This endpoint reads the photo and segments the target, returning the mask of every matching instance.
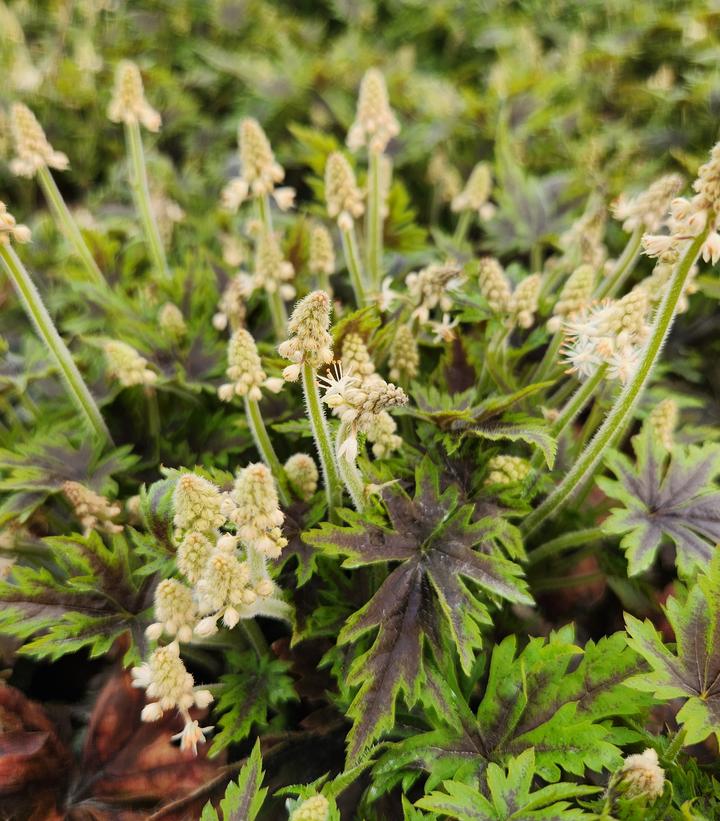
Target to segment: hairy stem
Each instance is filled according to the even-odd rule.
[[[326,492],[328,507],[328,516],[332,517],[336,508],[342,503],[342,490],[334,458],[334,454],[326,419],[322,407],[315,372],[311,365],[304,363],[302,371],[303,387],[308,415],[319,456]]]
[[[593,475],[607,448],[612,445],[619,431],[623,430],[648,382],[670,330],[689,271],[694,263],[709,232],[712,219],[708,219],[706,227],[693,241],[676,267],[658,310],[647,345],[644,350],[643,357],[634,375],[619,395],[604,422],[558,487],[527,518],[521,528],[526,536],[531,533],[546,519],[555,515],[586,481]]]
[[[570,424],[571,425],[590,399],[607,372],[608,365],[604,364],[596,369],[595,373],[581,384],[565,405],[557,418],[551,426],[550,432],[553,437],[558,439]],[[544,457],[541,451],[536,451],[531,460],[531,468],[538,469],[541,465]]]
[[[570,549],[577,547],[583,547],[592,542],[602,539],[604,535],[601,527],[586,529],[565,534],[550,541],[531,551],[530,551],[528,560],[530,565],[536,564],[549,558],[554,557]]]
[[[45,165],[38,170],[38,180],[57,223],[76,253],[83,263],[88,273],[90,281],[97,285],[105,285],[105,280],[97,264],[65,202],[50,171]]]
[[[271,292],[266,290],[268,297],[268,301],[274,333],[277,339],[281,340],[285,337],[287,328],[288,317],[286,307],[278,288]],[[272,234],[273,230],[273,226],[269,199],[267,195],[262,195],[257,198],[257,206],[263,232],[268,236]]]
[[[245,401],[246,417],[257,449],[262,459],[274,476],[278,487],[278,494],[282,505],[288,508],[290,501],[285,472],[275,452],[265,426],[257,401],[246,396]]]
[[[364,483],[360,472],[354,459],[350,461],[345,456],[340,454],[340,447],[351,433],[350,423],[342,422],[337,434],[335,452],[339,474],[350,496],[357,511],[362,512],[365,506],[365,500]]]
[[[262,658],[268,654],[269,650],[267,642],[258,624],[252,619],[241,619],[238,624],[248,643],[255,652],[258,658]]]
[[[382,251],[383,231],[382,208],[382,195],[380,177],[380,163],[381,155],[378,151],[369,150],[368,187],[367,238],[366,262],[373,290],[379,290],[382,270]]]
[[[169,279],[170,274],[162,241],[152,208],[149,189],[145,159],[139,122],[125,123],[126,142],[130,160],[130,181],[137,210],[138,210],[154,267],[164,278]]]
[[[470,227],[471,221],[473,216],[473,212],[469,210],[463,210],[459,216],[453,236],[453,244],[457,246],[464,242]]]
[[[609,297],[615,297],[631,273],[639,259],[643,232],[642,228],[638,227],[633,232],[616,264],[612,274],[604,279],[597,288],[595,298],[599,300]]]
[[[61,373],[70,396],[91,428],[99,439],[109,445],[113,444],[110,434],[101,414],[68,349],[58,332],[28,272],[9,243],[0,243],[0,257],[27,314]]]
[[[366,304],[367,300],[366,292],[364,282],[364,275],[361,267],[354,224],[349,230],[340,230],[344,256],[349,273],[356,301],[357,307],[362,307]]]

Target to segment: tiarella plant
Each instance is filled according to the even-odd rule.
[[[550,183],[521,169],[506,111],[499,116],[496,148],[477,150],[464,184],[445,151],[426,158],[434,191],[429,225],[420,225],[421,195],[396,175],[422,156],[410,153],[382,71],[370,67],[360,81],[357,107],[337,104],[347,130],[293,125],[296,142],[270,140],[255,117],[237,118],[238,157],[228,139],[228,164],[207,214],[186,213],[193,240],[172,235],[172,216],[160,205],[157,148],[146,154],[139,127],[158,133],[162,115],[148,103],[139,66],[121,61],[107,116],[125,127],[130,194],[142,232],[102,219],[88,242],[50,174],[68,166],[28,107],[13,105],[14,173],[36,177],[84,272],[51,290],[27,228],[0,202],[0,259],[18,298],[10,338],[28,341],[7,351],[0,398],[7,419],[0,452],[1,631],[34,663],[116,661],[100,710],[131,704],[134,739],[182,762],[191,790],[167,785],[167,806],[207,819],[582,819],[711,819],[720,811],[715,739],[720,737],[718,428],[699,421],[691,386],[703,376],[681,323],[681,345],[670,335],[700,287],[717,296],[699,270],[720,260],[720,143],[704,164],[683,158],[696,177],[691,187],[679,172],[637,180],[612,204],[592,190],[586,203],[560,200]],[[164,806],[162,797],[105,794],[77,774],[42,806]],[[94,717],[83,757],[103,748]]]

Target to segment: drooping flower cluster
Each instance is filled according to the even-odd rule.
[[[286,543],[281,531],[284,519],[271,473],[263,464],[251,464],[238,472],[232,491],[225,494],[209,480],[195,473],[185,472],[177,478],[173,499],[177,568],[188,584],[174,578],[163,579],[154,591],[155,620],[146,630],[147,637],[156,641],[165,636],[172,638],[172,642],[153,651],[148,662],[133,670],[134,685],[146,689],[148,697],[157,700],[143,709],[142,720],[151,721],[160,718],[164,711],[176,708],[185,719],[185,728],[179,735],[181,746],[195,750],[209,728],[201,729],[188,713],[192,706],[205,707],[213,700],[209,692],[196,690],[179,654],[179,642],[189,642],[193,636],[207,637],[217,632],[220,619],[227,628],[232,628],[241,620],[260,615],[288,619],[289,612],[268,572],[266,559],[277,557]],[[235,528],[235,534],[220,529]]]
[[[218,330],[224,330],[229,327],[233,332],[244,325],[246,314],[246,300],[253,292],[253,279],[246,273],[241,273],[230,279],[222,294],[218,304],[217,312],[213,316],[213,326]]]
[[[234,396],[247,397],[252,400],[259,401],[262,397],[261,388],[265,388],[276,394],[282,388],[283,380],[279,378],[268,378],[265,372],[254,340],[251,334],[245,329],[238,329],[229,340],[227,350],[228,366],[226,373],[231,381],[220,386],[218,393],[219,398],[224,401],[230,401]]]
[[[481,293],[494,313],[504,316],[506,323],[511,327],[516,326],[526,329],[532,326],[538,306],[542,281],[541,274],[533,274],[522,279],[513,290],[510,282],[498,260],[492,257],[484,257],[479,260],[478,281]]]
[[[317,466],[313,458],[305,453],[292,454],[285,463],[284,468],[287,478],[296,495],[303,501],[308,501],[316,492],[318,485],[319,474]]]
[[[66,170],[69,166],[69,159],[64,153],[54,150],[48,140],[42,127],[31,110],[22,103],[14,103],[11,109],[10,120],[16,155],[10,164],[11,171],[19,176],[32,177],[43,167],[54,168],[58,170]]]
[[[0,200],[0,244],[9,244],[10,240],[12,239],[20,243],[26,243],[30,241],[31,237],[30,229],[26,226],[22,224],[18,224],[13,216],[7,209],[6,205]]]
[[[347,135],[347,145],[352,150],[357,150],[365,145],[370,152],[380,153],[384,152],[390,140],[399,134],[400,129],[399,124],[390,106],[384,76],[378,69],[372,68],[364,74],[360,86],[356,117]]]
[[[325,274],[329,276],[334,273],[336,264],[335,257],[335,253],[331,237],[327,229],[322,225],[318,224],[313,227],[310,235],[309,250],[309,260],[308,264],[311,272]]]
[[[594,374],[599,366],[608,365],[607,378],[624,384],[631,378],[640,362],[642,351],[650,330],[647,321],[649,302],[645,289],[637,287],[619,300],[605,302],[582,311],[577,317],[564,323],[565,343],[563,352],[569,367],[568,372],[576,374],[581,380]]]
[[[525,330],[533,325],[535,312],[537,311],[542,280],[540,274],[532,274],[519,282],[513,293],[509,308],[511,323]]]
[[[78,482],[69,480],[63,483],[62,488],[64,494],[72,506],[74,511],[82,526],[86,535],[95,530],[100,530],[106,533],[113,534],[122,532],[123,527],[112,520],[121,514],[121,506],[116,503],[112,503],[105,497]]]
[[[397,330],[391,350],[389,359],[390,369],[389,374],[391,379],[398,381],[409,381],[415,378],[418,372],[420,359],[417,341],[410,325],[400,325]]]
[[[438,199],[445,203],[450,203],[459,195],[462,189],[462,179],[458,170],[450,163],[446,154],[441,150],[436,150],[432,155],[428,164],[427,179],[430,184],[436,187]]]
[[[407,404],[408,398],[401,388],[386,382],[378,375],[361,383],[359,379],[351,373],[344,373],[342,363],[335,363],[332,372],[318,379],[325,388],[323,400],[341,421],[344,435],[337,451],[337,456],[353,463],[357,456],[359,447],[358,438],[359,433],[366,433],[376,425],[378,416],[389,409]]]
[[[352,374],[357,380],[360,387],[371,387],[373,383],[383,382],[382,378],[376,373],[375,366],[363,339],[358,333],[349,333],[343,341],[341,362],[344,372]],[[368,441],[372,446],[372,452],[376,458],[384,458],[400,448],[402,441],[401,437],[396,433],[397,427],[395,421],[387,411],[380,411],[368,424],[365,431]],[[412,343],[417,357],[417,348],[413,338]],[[396,336],[394,351],[398,346],[398,341]]]
[[[678,421],[679,413],[677,402],[671,398],[666,398],[660,402],[653,408],[648,417],[647,423],[653,436],[666,450],[672,450],[674,442],[674,432]]]
[[[495,209],[488,201],[492,188],[492,177],[490,166],[484,162],[479,162],[473,169],[462,191],[455,196],[452,200],[451,208],[453,212],[470,211],[478,212],[482,219],[489,219],[493,214]]]
[[[197,751],[197,744],[204,742],[206,733],[213,728],[200,728],[197,721],[192,719],[189,712],[192,707],[204,709],[212,702],[213,697],[209,690],[196,688],[193,677],[186,669],[180,655],[180,648],[176,641],[165,646],[156,648],[151,655],[148,661],[132,669],[133,686],[145,689],[147,697],[155,700],[143,707],[141,715],[143,721],[157,721],[167,711],[177,708],[185,722],[184,728],[175,738],[180,740],[181,749]]]
[[[336,220],[341,231],[348,231],[352,229],[355,220],[362,216],[365,210],[362,195],[358,187],[354,171],[345,156],[339,152],[332,152],[327,159],[325,169],[325,194],[327,210],[329,217]]]
[[[262,463],[249,465],[238,473],[230,496],[234,503],[234,507],[228,518],[237,525],[238,535],[243,542],[257,552],[269,558],[278,558],[287,541],[282,535],[281,528],[285,517],[280,509],[278,496],[273,477],[267,466]]]
[[[273,233],[263,231],[260,235],[256,247],[253,285],[270,293],[279,292],[282,299],[287,300],[292,299],[295,295],[295,288],[290,283],[295,274],[293,265],[288,261],[284,259],[279,243]]]
[[[484,257],[479,260],[478,279],[480,290],[492,311],[498,314],[503,314],[509,311],[512,298],[512,291],[510,283],[499,261],[493,257]]]
[[[560,330],[564,321],[573,319],[590,306],[595,282],[595,269],[592,265],[582,264],[572,273],[565,283],[553,308],[553,315],[547,324],[548,330],[554,333]]]
[[[709,227],[709,232],[701,248],[701,254],[704,261],[716,264],[720,258],[720,234],[718,230],[720,219],[720,142],[712,149],[709,161],[700,167],[697,180],[693,184],[695,194],[691,199],[675,198],[670,205],[671,217],[668,222],[669,234],[645,234],[642,239],[644,251],[649,257],[657,257],[660,262],[675,263],[691,241]]]
[[[461,267],[456,263],[452,261],[446,263],[432,264],[416,272],[412,272],[405,277],[408,298],[415,307],[411,315],[423,324],[428,323],[432,309],[439,307],[442,312],[449,312],[453,306],[453,298],[452,291],[462,285],[465,279]]]
[[[157,373],[149,368],[147,360],[139,354],[137,350],[128,344],[118,340],[108,340],[102,345],[107,364],[108,374],[122,385],[128,387],[139,385],[152,386],[157,382]]]
[[[113,122],[129,124],[139,123],[152,132],[158,132],[162,123],[161,116],[148,102],[145,97],[142,79],[138,66],[134,62],[128,61],[123,61],[118,64],[116,71],[114,93],[108,109],[108,118]]]
[[[288,381],[296,381],[299,377],[303,364],[309,364],[314,370],[333,361],[332,338],[329,333],[330,317],[330,297],[325,291],[314,291],[297,303],[288,324],[291,337],[277,346],[280,355],[294,363],[283,370],[283,378]]]
[[[647,189],[633,198],[622,194],[615,202],[612,209],[613,216],[623,222],[623,229],[629,233],[638,228],[651,232],[658,231],[668,216],[671,201],[675,198],[683,187],[684,181],[681,175],[673,173],[662,176]]]
[[[179,542],[187,532],[195,532],[203,534],[212,534],[225,523],[227,517],[223,511],[224,498],[218,489],[212,482],[196,473],[184,473],[178,478],[173,497],[174,517],[173,522],[176,529],[175,537]]]
[[[276,188],[276,184],[283,181],[285,174],[284,169],[276,160],[269,141],[261,125],[253,118],[244,118],[240,124],[238,132],[238,141],[241,166],[241,175],[231,179],[222,192],[222,201],[225,209],[235,212],[243,202],[251,196],[263,196],[271,194],[281,210],[288,210],[294,204],[295,190],[288,187]]]

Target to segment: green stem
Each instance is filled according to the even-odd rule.
[[[585,406],[606,374],[608,365],[604,364],[596,369],[595,373],[581,384],[563,408],[559,415],[550,428],[551,435],[557,440],[565,430],[576,418]],[[531,467],[535,469],[539,468],[544,458],[540,451],[536,451],[531,461]]]
[[[259,658],[265,657],[269,652],[268,644],[260,628],[253,619],[241,619],[238,624],[245,636],[249,644],[253,649]]]
[[[322,407],[315,372],[310,364],[304,363],[302,371],[303,388],[309,418],[320,460],[328,503],[328,516],[332,517],[335,510],[342,502],[342,488],[338,475],[326,419]]]
[[[105,285],[105,280],[96,262],[66,204],[61,194],[50,171],[45,165],[38,170],[38,180],[50,207],[59,226],[72,246],[75,252],[82,261],[88,272],[90,281],[97,285]]]
[[[469,210],[463,210],[460,214],[457,222],[455,231],[453,235],[453,243],[456,247],[464,242],[468,232],[471,222],[473,216],[473,212]]]
[[[549,577],[541,580],[533,585],[533,592],[542,592],[573,588],[591,584],[605,579],[606,575],[601,571],[596,571],[586,574],[574,576]]]
[[[268,297],[268,301],[274,333],[278,340],[282,340],[286,336],[288,317],[285,305],[278,288],[272,292],[267,291]],[[257,197],[257,203],[259,218],[262,224],[263,232],[268,236],[272,235],[273,231],[273,225],[269,199],[267,195]]]
[[[287,326],[288,318],[285,304],[278,290],[268,293],[269,305],[274,333],[278,340],[284,339],[287,333]]]
[[[70,396],[99,439],[112,446],[112,439],[102,416],[67,347],[58,333],[48,312],[30,276],[10,244],[0,242],[0,257],[27,314],[63,376]]]
[[[148,430],[152,443],[152,449],[153,459],[155,463],[158,461],[160,452],[160,432],[161,428],[158,398],[156,389],[153,387],[146,387],[145,392],[148,404]]]
[[[532,245],[530,252],[530,273],[541,273],[543,266],[543,251],[541,243],[538,242]]]
[[[544,380],[552,369],[558,365],[558,356],[564,337],[562,331],[558,331],[553,337],[546,351],[544,356],[531,377],[531,382],[539,382]]]
[[[367,303],[367,297],[365,289],[363,272],[361,267],[354,225],[349,230],[340,230],[344,255],[349,273],[358,309]]]
[[[366,263],[373,290],[378,291],[380,287],[382,268],[382,259],[383,229],[380,174],[380,165],[381,153],[370,149],[369,156],[368,181],[367,243],[366,254]]]
[[[277,483],[280,501],[283,507],[289,507],[290,499],[285,472],[275,452],[265,426],[257,401],[246,396],[245,401],[246,416],[257,449],[261,457],[274,476]]]
[[[607,297],[614,297],[621,288],[634,268],[640,255],[643,231],[640,227],[635,229],[616,264],[613,273],[602,281],[596,290],[595,298],[601,300]]]
[[[274,230],[269,198],[267,194],[264,194],[257,197],[257,203],[259,218],[266,233],[271,234]]]
[[[605,536],[601,527],[582,530],[563,535],[552,540],[529,552],[528,564],[532,565],[562,553],[569,549],[581,546],[585,546],[590,543],[601,539]]]
[[[339,474],[352,500],[355,507],[358,512],[363,512],[365,505],[365,490],[362,476],[354,460],[350,461],[343,455],[339,453],[340,447],[351,432],[350,424],[346,422],[342,422],[339,428],[336,440],[335,453]]]
[[[162,241],[153,212],[150,197],[145,159],[139,122],[125,123],[126,142],[130,159],[130,181],[137,209],[139,213],[155,270],[168,280],[171,276],[168,266]]]
[[[524,521],[522,528],[525,535],[532,533],[547,518],[555,515],[558,511],[593,474],[608,447],[612,445],[618,432],[624,428],[648,382],[670,330],[687,277],[710,231],[710,225],[714,218],[711,213],[705,228],[693,241],[675,270],[660,305],[641,361],[634,375],[619,395],[604,422],[559,486]]]

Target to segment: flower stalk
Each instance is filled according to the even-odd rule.
[[[0,242],[0,257],[26,312],[60,371],[71,398],[98,439],[112,446],[112,439],[101,413],[81,375],[67,347],[58,332],[28,272],[10,244]]]
[[[304,395],[309,418],[319,457],[324,481],[328,505],[328,512],[331,517],[342,501],[342,488],[338,474],[326,419],[321,403],[315,370],[309,362],[303,364],[301,373]]]
[[[65,202],[48,167],[43,166],[38,169],[37,175],[38,180],[55,219],[76,253],[85,266],[91,282],[96,285],[105,285],[105,280],[97,264]]]
[[[691,243],[677,266],[658,310],[650,336],[637,369],[618,397],[602,425],[558,487],[524,521],[522,531],[526,536],[531,534],[547,519],[555,515],[594,473],[607,448],[612,445],[630,417],[647,383],[669,333],[687,277],[709,234],[715,218],[714,213],[710,211],[704,229]]]
[[[164,278],[169,279],[171,275],[169,270],[161,237],[153,212],[150,196],[144,152],[140,129],[140,125],[137,121],[125,122],[126,143],[130,164],[130,182],[136,206],[138,210],[154,267]]]
[[[633,232],[614,268],[612,274],[604,279],[600,284],[595,295],[596,300],[615,297],[632,272],[640,256],[643,231],[643,227],[639,226]]]
[[[358,307],[363,307],[367,302],[367,296],[364,281],[364,276],[361,266],[357,240],[354,224],[351,223],[349,227],[340,230],[344,256],[349,273],[356,302]]]
[[[290,506],[290,499],[285,472],[275,452],[263,421],[258,402],[246,395],[245,400],[246,417],[257,449],[261,457],[274,476],[278,486],[278,494],[281,502],[284,507]]]
[[[355,461],[342,453],[342,445],[352,433],[350,424],[346,422],[341,422],[336,439],[335,456],[339,474],[353,502],[354,508],[362,514],[365,506],[365,491],[363,479]]]
[[[274,333],[277,339],[281,339],[285,336],[287,326],[288,316],[285,304],[278,288],[268,292],[268,302]],[[272,234],[273,230],[272,218],[268,196],[265,194],[257,197],[257,204],[259,217],[262,224],[262,230],[268,236]]]
[[[368,177],[367,244],[367,267],[373,291],[379,291],[382,274],[382,242],[383,238],[382,195],[380,173],[381,153],[370,149],[369,154]]]

